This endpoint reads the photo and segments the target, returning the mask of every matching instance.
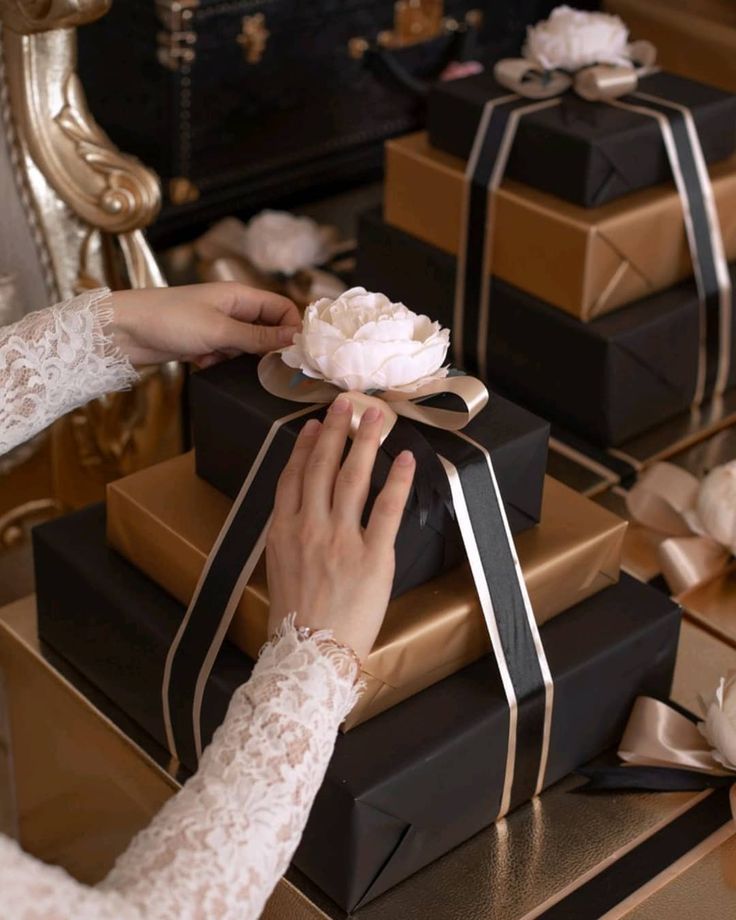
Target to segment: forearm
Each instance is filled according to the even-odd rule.
[[[235,693],[224,723],[203,756],[198,772],[129,848],[101,888],[122,894],[139,908],[143,916],[245,920],[257,918],[296,849],[331,756],[339,725],[355,702],[357,667],[345,650],[325,647],[318,637],[302,640],[290,626],[278,641],[266,647],[249,682]]]
[[[116,348],[108,329],[111,313],[108,303],[109,290],[88,292],[64,303],[28,315],[14,325],[0,329],[0,455],[32,437],[62,415],[103,394],[128,387],[138,376],[127,358]]]

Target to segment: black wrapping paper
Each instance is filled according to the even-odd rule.
[[[615,447],[690,408],[696,378],[699,334],[698,298],[694,282],[686,282],[586,324],[495,278],[491,288],[488,352],[489,383],[558,424],[602,447]],[[370,211],[361,219],[357,281],[421,309],[444,323],[451,323],[456,267],[455,258],[384,223],[378,211]],[[736,336],[732,345],[730,385],[736,384]]]
[[[191,398],[193,433],[197,474],[228,496],[235,498],[273,422],[304,406],[272,396],[259,385],[256,371],[258,358],[245,356],[194,375],[191,380]],[[488,405],[463,431],[490,450],[512,532],[518,533],[539,522],[550,426],[539,418],[492,393]],[[422,527],[416,503],[410,504],[402,522],[397,544],[397,564],[392,595],[397,596],[461,562],[465,554],[455,520],[440,500],[433,504],[427,523]],[[368,510],[384,482],[392,461],[391,456],[382,448],[378,456],[368,501]],[[270,506],[273,495],[263,495],[263,501]]]
[[[560,104],[522,117],[506,170],[506,176],[583,206],[594,207],[616,199],[630,192],[670,180],[671,172],[659,127],[652,118],[602,103],[588,102],[571,91],[565,94]],[[488,73],[437,84],[429,96],[428,127],[432,146],[465,159],[469,156],[483,106],[488,99],[508,95],[510,91],[502,87]],[[664,72],[640,79],[639,92],[665,97],[692,110],[706,162],[715,162],[731,155],[736,147],[736,95]],[[634,96],[625,99],[637,103]]]
[[[503,779],[508,712],[496,665],[488,657],[339,738],[323,785],[293,864],[347,911],[379,895],[492,822],[497,812]],[[93,507],[42,526],[34,532],[40,638],[158,741],[162,743],[161,683],[166,653],[185,609],[105,546],[103,506]],[[628,578],[542,626],[541,635],[556,687],[547,786],[618,742],[634,698],[640,693],[668,696],[679,631],[679,609],[661,594]],[[251,673],[249,661],[226,643],[216,662],[204,696],[203,723],[205,741],[222,719],[232,692]]]

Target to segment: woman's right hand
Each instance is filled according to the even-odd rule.
[[[270,603],[269,629],[272,635],[289,613],[296,613],[296,624],[315,630],[331,630],[336,641],[353,649],[361,660],[370,653],[386,613],[395,569],[394,544],[416,468],[412,453],[405,451],[396,458],[384,487],[376,500],[366,529],[360,526],[382,430],[381,410],[367,409],[345,462],[341,464],[352,415],[350,402],[342,396],[333,403],[323,424],[311,419],[300,432],[291,457],[279,481],[267,546],[267,563]]]

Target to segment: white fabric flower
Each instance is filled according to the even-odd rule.
[[[561,69],[572,72],[597,64],[625,65],[631,63],[628,51],[628,29],[620,17],[609,14],[579,11],[564,5],[554,9],[548,19],[528,28],[526,43],[522,52],[523,56],[545,70]]]
[[[429,378],[447,375],[447,369],[442,367],[449,345],[449,332],[426,316],[416,314],[400,303],[392,303],[384,294],[367,292],[362,286],[347,291],[335,300],[324,298],[310,305],[305,312],[302,331],[282,356],[288,366],[300,369],[306,376],[325,380],[345,390],[363,391],[397,389],[414,390]]]
[[[710,537],[736,555],[736,459],[712,470],[705,478],[700,486],[694,509],[686,514],[686,518],[693,531],[701,535]]]
[[[712,755],[726,769],[736,771],[736,670],[721,679],[711,701],[705,704],[705,721],[698,724],[700,731],[714,750]]]
[[[246,256],[259,270],[267,274],[278,273],[290,276],[301,270],[323,264],[329,257],[328,233],[310,218],[297,216],[287,212],[265,210],[251,219],[245,231],[243,241]]]

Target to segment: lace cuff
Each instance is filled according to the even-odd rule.
[[[30,438],[64,414],[103,394],[127,388],[139,377],[128,359],[115,347],[108,329],[112,316],[108,289],[86,293],[56,306],[30,314],[13,325],[0,329],[0,454],[7,451]]]

